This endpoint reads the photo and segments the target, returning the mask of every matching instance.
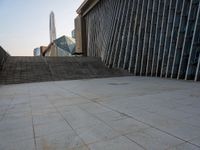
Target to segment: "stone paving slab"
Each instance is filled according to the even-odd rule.
[[[0,86],[0,150],[101,150],[194,150],[200,150],[200,122],[199,118],[200,114],[200,84],[189,81],[180,81],[157,78],[135,77],[116,77],[114,78],[91,79],[68,81],[59,81],[36,83],[9,85]]]

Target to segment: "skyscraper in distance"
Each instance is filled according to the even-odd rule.
[[[53,11],[51,11],[50,16],[50,27],[49,25],[50,33],[50,42],[53,42],[56,38],[56,30],[55,23],[55,19]]]

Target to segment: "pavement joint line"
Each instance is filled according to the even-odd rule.
[[[145,150],[147,150],[144,146],[138,143],[132,139],[125,135],[122,135],[125,137],[134,143],[135,143]]]
[[[88,100],[91,101],[89,98],[75,92],[69,89],[65,89],[72,93],[78,96]],[[65,91],[63,87],[60,87],[60,90],[61,88],[64,92]]]
[[[169,135],[183,141],[183,142],[187,142],[194,146],[195,146],[199,148],[200,148],[200,146],[193,143],[187,140],[185,140],[179,137],[165,131],[158,128],[154,126],[152,126],[152,125],[137,119],[134,117],[127,114],[114,109],[102,104],[97,102],[98,101],[92,101],[91,99],[87,98],[89,101],[96,103],[107,108],[112,110],[116,112],[124,115],[135,120],[148,126],[155,129],[167,134],[168,135]],[[79,94],[75,92],[71,91],[73,93],[79,96],[86,98],[86,97]]]
[[[184,138],[184,136],[181,136],[182,135],[176,134],[176,132],[172,132],[166,129],[162,129],[163,128],[153,124],[155,124],[148,121],[148,120],[144,120],[139,118],[141,118],[134,115],[134,113],[129,113],[129,111],[126,112],[120,109],[121,106],[120,106],[120,104],[118,106],[120,106],[118,110],[118,107],[112,107],[116,105],[109,105],[107,103],[103,103],[100,101],[97,100],[97,98],[93,98],[93,97],[99,97],[99,99],[101,99],[101,97],[98,95],[102,93],[97,92],[97,93],[95,93],[94,96],[92,92],[92,95],[85,95],[86,93],[84,92],[84,93],[80,92],[78,93],[79,90],[76,91],[73,89],[75,87],[69,88],[69,89],[65,88],[65,86],[68,87],[68,85],[70,86],[70,84],[68,84],[68,82],[63,82],[64,84],[61,83],[61,85],[56,82],[53,82],[53,84],[47,84],[47,86],[46,86],[46,83],[45,86],[39,84],[39,88],[38,91],[41,91],[42,93],[44,93],[44,96],[48,97],[47,93],[46,93],[49,90],[48,87],[51,89],[50,92],[52,92],[52,94],[59,94],[59,90],[61,90],[62,89],[63,91],[61,91],[61,97],[63,95],[66,97],[68,96],[67,91],[69,91],[69,95],[71,93],[73,95],[72,93],[75,92],[75,98],[77,94],[79,97],[80,99],[86,99],[87,100],[87,103],[98,104],[102,108],[104,112],[103,106],[104,108],[108,108],[108,111],[111,110],[114,112],[120,113],[139,122],[141,122],[148,125],[147,128],[150,127],[153,129],[154,128],[155,130],[165,133],[165,135],[170,135],[172,139],[172,136],[179,140],[179,137],[183,138],[183,139],[180,139],[180,145],[181,145],[181,143],[188,143],[189,146],[195,146],[197,149],[200,145],[198,144],[198,140],[196,145],[196,141],[193,140],[198,139],[199,137],[198,133],[197,134],[198,136],[195,136],[196,134],[192,135],[191,137],[189,136],[189,138]],[[17,92],[14,92],[14,94],[10,95],[8,103],[6,103],[12,106],[15,106],[16,104],[14,100],[16,99],[17,100],[17,97],[16,94],[23,96],[23,93],[21,93],[20,91],[18,92],[18,89]],[[66,118],[63,121],[66,119],[74,127],[73,125],[67,117],[65,117],[63,109],[60,109],[61,107],[57,107],[56,103],[47,98],[47,104],[49,100],[51,102],[53,103],[53,107],[55,107],[57,112],[58,111],[58,114],[60,112],[60,115]],[[82,103],[77,102],[77,103],[71,104],[79,107],[92,115],[94,115],[98,119],[98,115],[96,114],[96,111],[95,112],[88,110],[87,108],[84,107],[78,106],[81,105]],[[193,93],[193,88],[192,87],[190,92],[188,88],[185,88],[183,87],[184,89],[187,89],[182,91],[182,89],[181,90],[184,96],[184,91],[186,91],[187,96],[191,96],[191,95],[188,95]],[[128,136],[128,133],[132,133],[132,130],[130,132],[126,132],[126,129],[125,132],[120,132],[122,133],[121,136],[128,138],[127,141],[128,141],[128,139],[131,141],[128,137],[125,136]],[[50,87],[56,85],[56,87],[53,90],[57,90],[57,92],[52,91],[52,89]],[[179,145],[178,143],[177,145],[174,146],[170,146],[170,148],[167,148],[165,150],[171,149],[170,148],[173,148]],[[31,94],[31,90],[32,88],[29,89],[29,95],[35,96],[35,94]],[[6,115],[9,114],[10,111],[9,110],[11,107],[9,107],[7,108],[7,114]],[[196,90],[194,94],[197,93],[197,97],[196,98],[198,99],[198,90]],[[136,143],[134,141],[138,142],[133,137],[132,142]],[[46,90],[43,92],[43,88],[47,87],[47,91]],[[29,104],[32,104],[33,101],[29,101]],[[172,127],[178,127],[175,125],[172,124],[173,125]],[[102,98],[108,99],[106,97],[103,96]],[[29,86],[32,87],[31,83],[30,85],[28,85],[28,88]],[[172,94],[176,94],[176,93],[173,93],[173,91],[171,91]],[[34,123],[32,119],[32,125],[34,126],[33,122]],[[104,86],[106,86],[106,82],[104,83]],[[101,142],[105,140],[98,141],[97,142]],[[111,100],[111,102],[114,101],[114,99]],[[177,92],[178,94],[180,94],[180,92]],[[155,94],[160,94],[160,93],[155,93]],[[68,104],[64,102],[63,104]],[[84,145],[83,144],[79,144],[82,145],[84,147]],[[34,109],[31,109],[34,112]],[[32,117],[35,117],[31,114]],[[194,87],[198,87],[198,86],[194,86]],[[189,94],[187,94],[187,92],[189,92]],[[148,98],[148,94],[146,98]],[[33,105],[29,105],[32,106],[34,108]],[[194,106],[194,110],[196,110]],[[188,126],[188,127],[192,127],[192,126]],[[33,144],[33,140],[32,140],[32,144]],[[50,109],[54,110],[53,108]],[[99,118],[101,119],[100,115]],[[101,79],[100,79],[100,82],[101,82]],[[166,94],[169,94],[170,92]],[[58,105],[58,106],[61,106],[61,105]],[[133,105],[133,108],[134,108],[134,105]],[[195,105],[195,106],[198,106],[198,105]],[[92,108],[95,108],[95,107],[92,107]],[[129,108],[132,109],[132,107]],[[198,109],[197,112],[199,112]],[[76,130],[77,128],[74,128]],[[134,132],[134,129],[133,129],[133,132]],[[182,132],[185,132],[181,130]],[[32,135],[32,132],[31,132],[31,135]],[[175,136],[178,135],[178,137]],[[145,146],[144,144],[141,144]],[[141,109],[142,112],[143,110]],[[105,112],[107,111],[106,109]],[[97,79],[99,81],[99,79]],[[182,85],[181,83],[180,85]],[[48,85],[50,85],[49,87]],[[65,89],[67,89],[66,91]],[[64,93],[63,91],[65,91]],[[113,96],[114,98],[115,96]],[[44,105],[46,105],[45,103]],[[122,106],[122,108],[124,107]],[[5,108],[4,110],[6,110]],[[102,119],[103,121],[104,119]],[[109,122],[107,122],[109,124]],[[185,129],[184,127],[183,129]],[[186,128],[187,130],[188,128]],[[196,128],[198,130],[198,128]],[[119,131],[121,131],[120,129]],[[78,134],[79,132],[77,132]],[[183,139],[185,139],[184,141]],[[38,144],[37,142],[36,144]],[[115,95],[115,94],[112,94]],[[144,95],[141,95],[144,96]],[[126,99],[126,96],[125,99]],[[120,101],[123,102],[123,101]],[[195,103],[192,103],[195,104]],[[100,111],[101,114],[101,111]],[[177,120],[178,120],[178,117]],[[35,130],[37,131],[36,129]],[[118,130],[118,129],[115,129]],[[118,137],[118,136],[115,136]],[[38,147],[35,147],[38,148]],[[51,94],[50,95],[51,96]],[[12,101],[11,100],[12,99]],[[97,113],[98,113],[99,111]]]
[[[160,131],[166,134],[178,139],[184,141],[182,142],[186,142],[190,144],[199,148],[200,148],[200,146],[189,141],[190,140],[185,140],[182,138],[170,133],[160,129],[154,126],[153,126],[150,124],[143,121],[139,120],[136,118],[125,113],[119,111],[115,109],[109,107],[100,103],[96,102],[97,103],[107,108],[109,108],[116,112],[123,114],[125,114],[131,118],[148,126],[155,129]]]
[[[66,118],[65,120],[65,118],[62,114],[51,101],[48,100],[50,103],[54,108],[59,115],[60,113],[60,115],[67,124],[68,125],[69,125],[72,130],[72,132],[73,130],[77,137],[78,136],[84,144],[81,146],[87,146],[89,148],[88,146],[84,141],[79,135],[76,131],[67,120]],[[48,98],[47,95],[46,97]],[[72,149],[73,149],[73,148],[72,147]]]
[[[184,142],[177,145],[173,146],[172,146],[164,150],[172,150],[170,149],[174,148],[178,146],[181,146],[183,144],[191,144],[187,142]],[[193,146],[194,146],[194,145],[193,144]]]
[[[33,116],[31,117],[32,119],[32,123],[33,135],[35,148],[37,150],[37,145],[36,140],[35,129],[33,120]]]
[[[128,139],[132,142],[133,142],[143,149],[146,150],[142,145],[133,140],[131,140],[123,134],[122,134],[117,130],[113,128],[113,127],[103,120],[94,114],[85,110],[81,108],[79,108],[85,111],[91,115],[92,116],[96,118],[100,121],[102,122],[109,127],[114,131],[118,133],[119,135],[120,136],[116,136],[112,138],[111,139],[111,140],[117,137],[123,136],[124,137]],[[122,120],[124,119],[120,119],[118,120]],[[110,109],[109,109],[109,110],[113,111]],[[96,102],[91,102],[94,103]],[[129,116],[128,118],[130,118]]]
[[[1,122],[3,120],[8,112],[9,109],[11,105],[14,100],[14,96],[13,96],[7,108],[6,109],[4,114],[3,114],[1,119],[0,120]]]
[[[101,98],[97,97],[99,98],[93,98],[91,99],[87,97],[77,93],[69,89],[65,89],[67,90],[70,92],[71,92],[76,95],[81,97],[90,101],[95,102],[99,104],[97,100]],[[148,96],[155,95],[159,95],[165,93],[166,93],[166,91],[162,91],[164,92],[152,93],[151,93],[144,95],[139,95],[135,97],[138,97]],[[186,89],[180,89],[174,90],[172,90],[177,92],[178,91],[183,91],[189,88],[184,88]],[[60,87],[63,91],[64,89],[63,87]],[[172,91],[167,91],[167,92],[171,92]]]
[[[33,115],[31,101],[30,96],[31,98],[30,94],[30,90],[29,92],[29,104],[31,111],[31,120],[32,124],[33,136],[34,142],[35,150],[37,150],[37,146],[36,137],[34,124],[33,119]]]
[[[92,116],[96,118],[100,121],[101,121],[107,125],[108,126],[112,128],[115,132],[116,132],[120,134],[111,138],[108,139],[111,140],[121,136],[125,136],[121,134],[116,130],[114,129],[112,127],[102,120],[100,119],[96,116],[91,113],[86,111],[88,113]],[[65,121],[72,129],[76,134],[77,136],[81,138],[83,142],[85,141],[78,135],[76,131],[64,117],[60,111],[58,110],[57,110],[56,106],[54,106],[55,108],[61,116]],[[101,140],[99,140],[86,144],[85,142],[84,144],[88,145],[86,146],[96,143],[101,142]],[[86,102],[89,103],[95,103],[92,101],[90,102]],[[78,106],[78,107],[84,111],[85,111],[85,110],[81,108]],[[135,142],[133,143],[135,143],[140,146],[141,145]],[[78,104],[73,104],[76,105],[80,105]],[[74,93],[74,94],[78,95],[75,93]],[[78,96],[80,96],[79,94]],[[52,105],[54,105],[53,103]],[[142,146],[141,148],[143,148]]]

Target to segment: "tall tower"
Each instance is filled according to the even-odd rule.
[[[50,31],[50,42],[53,42],[56,38],[56,33],[55,20],[53,10],[50,14],[50,25],[49,23],[50,27],[49,25],[50,29],[49,27]]]

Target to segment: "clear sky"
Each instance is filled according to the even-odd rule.
[[[81,4],[84,0],[0,0],[0,45],[13,56],[33,56],[33,49],[42,45],[48,45],[50,40],[49,33],[49,16],[51,11],[53,11],[55,15],[55,21],[56,27],[57,37],[64,35],[71,36],[71,32],[74,28],[74,18],[77,16],[76,11]]]

